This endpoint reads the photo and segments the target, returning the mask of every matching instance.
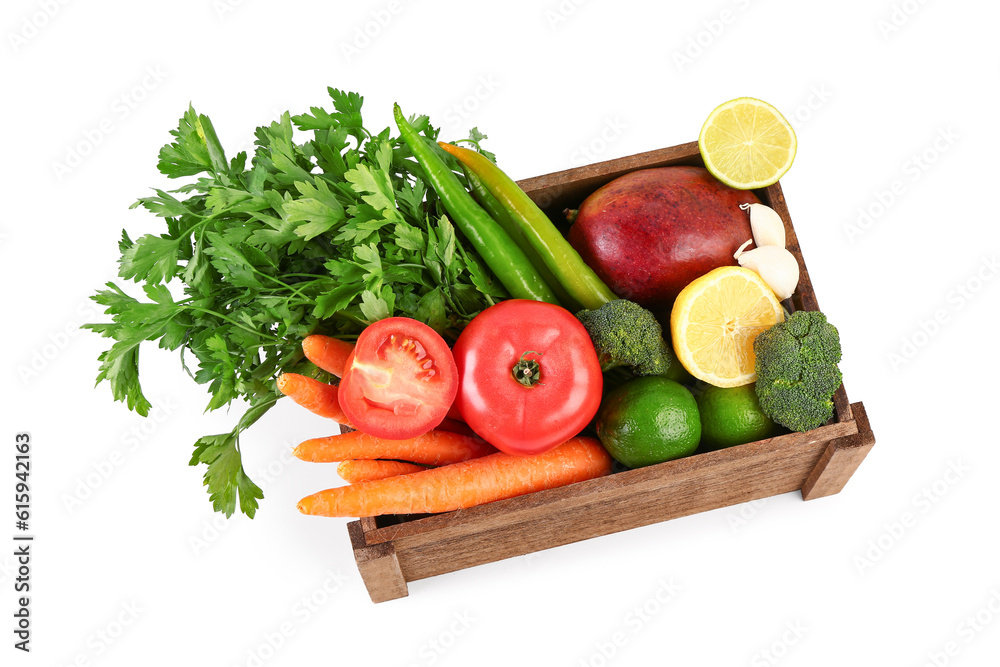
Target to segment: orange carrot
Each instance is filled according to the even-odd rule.
[[[358,517],[388,514],[436,513],[469,507],[602,476],[610,473],[612,460],[599,441],[593,438],[577,437],[546,453],[529,456],[518,456],[501,453],[441,467],[380,480],[369,481],[322,491],[302,499],[298,504],[299,511],[309,515]]]
[[[320,368],[338,377],[342,377],[345,369],[346,360],[355,347],[353,343],[327,336],[316,334],[305,337],[302,343],[302,348],[307,359]]]
[[[277,389],[303,407],[320,416],[330,418],[342,424],[351,424],[339,406],[337,387],[300,374],[292,373],[284,373],[277,379]]]
[[[444,465],[487,455],[497,451],[492,446],[478,438],[437,430],[433,430],[414,438],[403,440],[390,440],[373,437],[358,431],[354,431],[338,435],[308,440],[300,444],[292,453],[297,457],[308,462],[337,462],[352,459],[396,459],[429,465]]]
[[[347,482],[354,483],[381,479],[427,470],[425,466],[400,461],[388,460],[375,460],[353,459],[339,463],[337,470],[338,475]]]

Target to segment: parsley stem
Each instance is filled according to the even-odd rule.
[[[261,272],[251,265],[251,270],[255,273],[262,277],[267,278],[277,283],[286,289],[304,298],[308,299],[308,297],[299,290],[277,278]]]
[[[185,304],[184,308],[204,313],[204,314],[213,315],[231,324],[248,332],[264,338],[269,338],[274,341],[281,343],[285,342],[283,339],[263,333],[247,326],[240,322],[232,319],[216,311],[211,310]]]
[[[459,139],[452,142],[456,144],[462,143],[466,143],[474,145],[476,147],[477,151],[481,152],[482,150],[479,142],[468,138],[463,139]]]
[[[364,327],[368,326],[370,323],[348,312],[342,310],[334,313],[330,317],[339,317]],[[288,299],[287,303],[289,306],[296,305],[315,305],[315,299],[307,298],[299,300]]]
[[[369,322],[361,319],[345,311],[336,311],[333,315],[347,320],[358,324],[364,327],[368,327]]]

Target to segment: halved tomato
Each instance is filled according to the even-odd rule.
[[[355,428],[372,436],[389,439],[404,439],[418,436],[438,426],[452,406],[458,389],[457,368],[451,352],[443,338],[427,325],[411,318],[395,317],[375,322],[364,330],[348,360],[338,391],[340,406]]]

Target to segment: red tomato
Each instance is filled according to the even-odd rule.
[[[355,349],[347,360],[345,372],[339,384],[338,397],[341,408],[357,430],[376,437],[399,440],[419,436],[441,423],[454,401],[458,386],[455,361],[444,339],[427,325],[409,318],[397,317],[381,320],[367,327],[359,337]]]
[[[603,382],[599,361],[591,340],[582,324],[567,310],[549,303],[513,299],[492,306],[473,319],[460,336],[453,349],[459,375],[459,391],[456,403],[465,421],[477,434],[502,451],[512,454],[536,454],[552,449],[579,433],[593,418],[600,404]],[[524,382],[514,379],[516,373]]]

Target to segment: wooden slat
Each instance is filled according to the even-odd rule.
[[[842,383],[833,397],[835,409],[835,419],[839,422],[851,421],[854,419],[850,402],[847,396],[846,389]]]
[[[522,504],[504,502],[491,517],[462,522],[461,518],[450,525],[393,538],[404,577],[410,581],[518,555],[799,489],[810,471],[814,469],[828,442],[825,438],[801,437],[793,447],[777,438],[670,462],[657,474],[650,474],[651,467],[554,490],[548,503],[537,503],[539,493],[522,497]],[[846,424],[823,427],[830,433],[851,430]]]
[[[746,460],[759,467],[780,467],[786,456],[793,456],[805,449],[816,449],[813,465],[829,441],[856,432],[855,422],[833,423],[805,433],[792,433],[736,447],[710,452],[616,474],[555,489],[551,489],[475,507],[421,518],[379,528],[366,534],[367,544],[400,540],[405,537],[446,530],[459,534],[475,533],[482,525],[508,520],[515,523],[523,518],[543,517],[555,506],[567,503],[571,506],[582,506],[598,500],[631,496],[670,486],[675,478],[686,475],[725,476],[732,469],[738,469]]]
[[[863,403],[854,403],[851,408],[857,427],[857,433],[834,440],[828,444],[814,470],[810,473],[802,487],[802,494],[804,501],[839,493],[872,448],[875,442]]]
[[[622,175],[638,169],[680,165],[703,165],[696,141],[687,144],[656,150],[526,179],[517,182],[521,189],[533,199],[539,207],[554,216],[566,206],[577,207],[585,197],[603,185]]]
[[[797,299],[799,303],[799,309],[808,310],[820,310],[812,283],[790,216],[785,198],[781,189],[780,182],[766,188],[766,203],[779,214],[784,223],[786,235],[786,247],[797,259],[800,269],[800,277],[796,292]]]
[[[813,285],[801,249],[779,181],[759,193],[762,202],[768,205],[777,212],[783,221],[786,233],[786,247],[796,259],[800,268],[800,278],[795,293],[792,298],[793,310],[820,310]],[[852,420],[850,403],[843,384],[834,395],[835,417],[837,421],[843,422]]]

